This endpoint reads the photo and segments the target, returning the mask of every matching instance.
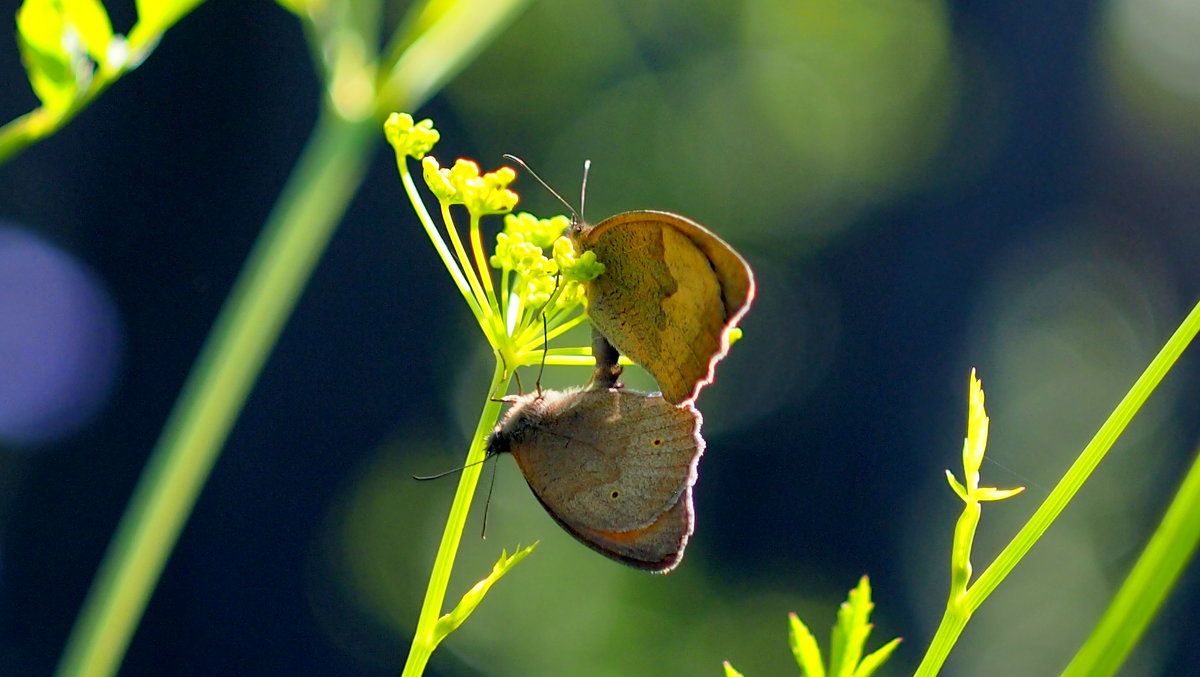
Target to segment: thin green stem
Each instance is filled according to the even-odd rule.
[[[513,274],[511,271],[501,269],[500,275],[500,290],[498,294],[498,299],[502,300],[505,305],[506,316],[501,319],[504,323],[506,333],[511,334],[514,325],[510,324],[508,316],[516,301],[510,294],[510,287]]]
[[[455,257],[446,245],[423,202],[407,165],[407,158],[401,157],[396,160],[403,186],[421,223],[453,281],[479,323],[482,330],[487,331],[484,320],[484,314],[475,297],[467,280],[459,266]]]
[[[1200,542],[1200,455],[1195,460],[1161,523],[1097,626],[1063,673],[1064,677],[1114,675],[1147,627],[1187,564],[1193,557]]]
[[[961,596],[953,596],[932,641],[915,674],[919,676],[936,675],[972,614],[1006,577],[1045,532],[1078,491],[1132,419],[1200,330],[1200,302],[1187,316],[1131,388],[1039,508],[993,562]]]
[[[94,100],[116,81],[136,68],[151,52],[164,32],[198,5],[203,0],[189,0],[175,3],[173,15],[155,23],[154,29],[150,29],[141,21],[133,27],[127,39],[130,60],[115,66],[108,63],[99,64],[85,90],[62,111],[54,111],[40,107],[8,122],[0,128],[0,165],[31,144],[56,132],[70,122]]]
[[[979,578],[967,593],[967,607],[973,612],[1011,571],[1049,527],[1075,495],[1127,426],[1200,330],[1200,302],[1191,311],[1127,393],[1040,507],[991,565],[981,573]]]
[[[531,0],[435,0],[424,4],[414,26],[419,35],[407,31],[390,49],[402,49],[402,52],[391,52],[388,61],[381,65],[377,99],[379,109],[411,109],[413,101],[425,101],[487,46],[496,35],[511,23]]]
[[[63,111],[53,111],[40,107],[10,121],[0,128],[0,164],[33,143],[59,130],[73,119],[116,80],[127,71],[123,69],[98,69],[94,75],[86,90]]]
[[[940,624],[921,663],[913,675],[917,677],[932,677],[938,673],[969,620],[969,615],[963,613],[953,606],[947,606]]]
[[[493,284],[491,270],[482,242],[479,216],[475,214],[470,214],[469,235],[474,262],[484,289],[489,306],[492,310],[492,316],[502,319],[500,315],[500,309]]]
[[[474,266],[463,245],[450,209],[450,204],[441,204],[441,211],[446,231],[458,262],[459,267],[470,288],[473,298],[473,308],[480,307],[480,324],[488,338],[490,344],[496,345],[498,335],[494,320],[497,313],[483,310],[485,308],[491,308]]]
[[[497,360],[481,414],[450,511],[431,575],[408,657],[402,675],[406,677],[415,677],[422,674],[430,656],[440,640],[435,631],[437,622],[444,606],[446,590],[482,465],[486,453],[485,444],[487,434],[494,426],[499,417],[501,403],[491,399],[493,393],[502,392],[507,389],[510,372]]]
[[[964,601],[971,574],[970,555],[976,530],[980,519],[981,509],[979,501],[973,499],[968,501],[955,526],[951,557],[951,580],[949,596],[941,623],[915,675],[934,675],[943,663],[971,616],[970,611],[965,608]]]
[[[242,271],[183,388],[123,516],[71,634],[58,669],[60,676],[106,676],[115,673],[171,550],[245,400],[313,268],[362,179],[377,126],[373,120],[351,123],[323,111],[307,148]]]
[[[543,342],[548,342],[562,335],[585,321],[587,316],[581,312],[555,326],[551,326],[548,330],[543,332],[540,326],[532,324],[528,325],[528,330],[514,340],[518,345],[518,351],[522,353],[538,351]],[[583,349],[587,351],[590,356],[590,348]]]

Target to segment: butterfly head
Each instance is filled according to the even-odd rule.
[[[520,444],[531,430],[537,427],[544,418],[547,404],[547,395],[558,395],[553,390],[522,395],[505,397],[504,401],[512,404],[505,415],[488,436],[485,449],[489,456],[502,453],[510,453],[514,444]]]

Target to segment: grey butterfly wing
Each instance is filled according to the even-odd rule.
[[[557,507],[560,512],[594,529],[627,529],[647,526],[672,506],[695,481],[695,467],[703,448],[699,413],[690,407],[678,408],[664,401],[660,396],[615,389],[579,391],[561,401],[561,406],[549,408],[540,423],[539,430],[513,451],[533,489],[543,501]]]
[[[692,528],[691,488],[696,479],[696,465],[705,445],[699,433],[701,421],[700,413],[690,406],[674,407],[660,396],[614,389],[577,390],[548,404],[536,425],[510,448],[535,495],[557,522],[587,545],[626,564],[660,572],[677,564]]]
[[[569,533],[586,546],[604,555],[629,566],[658,573],[665,573],[676,567],[682,558],[694,524],[690,486],[681,498],[669,509],[647,526],[627,531],[607,531],[590,528],[577,522],[568,522],[558,513],[543,504],[552,518]]]

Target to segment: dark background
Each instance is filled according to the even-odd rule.
[[[587,210],[593,219],[625,209],[663,208],[691,215],[734,243],[755,267],[761,285],[745,334],[700,402],[709,444],[696,491],[697,533],[680,570],[662,579],[619,567],[574,544],[539,510],[512,463],[500,458],[486,541],[473,514],[449,595],[452,601],[487,571],[501,549],[541,539],[540,549],[501,581],[469,622],[436,652],[430,674],[718,674],[725,658],[749,675],[790,673],[785,614],[796,610],[825,645],[836,605],[863,572],[871,576],[876,601],[874,646],[903,635],[891,671],[912,671],[937,623],[945,600],[950,537],[961,504],[943,482],[944,468],[960,473],[968,370],[977,367],[987,390],[992,433],[983,484],[1029,487],[1021,497],[985,507],[974,562],[980,572],[1040,502],[1198,297],[1200,247],[1200,14],[1183,3],[794,2],[700,3],[662,0],[646,3],[536,3],[447,90],[419,111],[443,132],[438,158],[472,157],[492,169],[513,151],[571,196],[584,158],[593,159]],[[127,499],[213,319],[307,137],[320,93],[297,20],[270,2],[212,2],[182,21],[147,60],[64,129],[0,167],[0,325],[3,337],[31,328],[82,337],[72,349],[47,339],[44,355],[18,354],[0,342],[0,495],[0,675],[49,674]],[[172,555],[120,674],[398,674],[455,481],[416,485],[407,475],[449,468],[461,459],[486,389],[489,354],[413,215],[381,138],[376,160],[257,384]],[[1195,360],[1185,357],[1063,517],[970,624],[945,674],[1053,674],[1065,665],[1136,558],[1191,458],[1200,429]],[[1124,674],[1184,674],[1199,663],[1195,573],[1183,577]],[[14,424],[29,360],[63,360],[79,374],[32,423]],[[36,106],[13,43],[0,50],[0,117],[8,120]],[[60,321],[41,303],[43,278],[22,278],[32,251],[48,256],[47,280],[67,280]],[[556,204],[526,178],[517,182],[523,207],[549,216]],[[111,7],[118,31],[132,25],[131,2]],[[547,382],[579,383],[582,373],[558,369]]]

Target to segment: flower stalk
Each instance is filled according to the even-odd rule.
[[[520,197],[508,187],[517,176],[508,166],[482,173],[474,161],[460,159],[447,168],[428,154],[440,137],[428,119],[416,123],[409,114],[393,113],[385,124],[385,135],[395,151],[401,182],[426,233],[494,353],[497,360],[437,554],[403,675],[421,675],[435,647],[465,620],[494,583],[532,550],[532,546],[509,557],[503,552],[493,571],[466,594],[454,610],[440,616],[450,575],[485,454],[485,437],[499,419],[500,405],[492,395],[506,391],[516,368],[534,363],[591,365],[590,349],[584,347],[545,349],[546,343],[584,321],[582,283],[604,271],[591,253],[578,256],[564,234],[569,223],[563,216],[543,220],[529,214],[511,214]],[[441,227],[434,223],[407,165],[410,158],[421,162],[424,181],[440,205]],[[483,216],[504,215],[504,230],[497,235],[494,255],[486,255],[481,224]],[[466,243],[461,237],[455,219],[454,206],[464,207],[468,214]],[[492,269],[499,269],[498,281],[493,279]]]

